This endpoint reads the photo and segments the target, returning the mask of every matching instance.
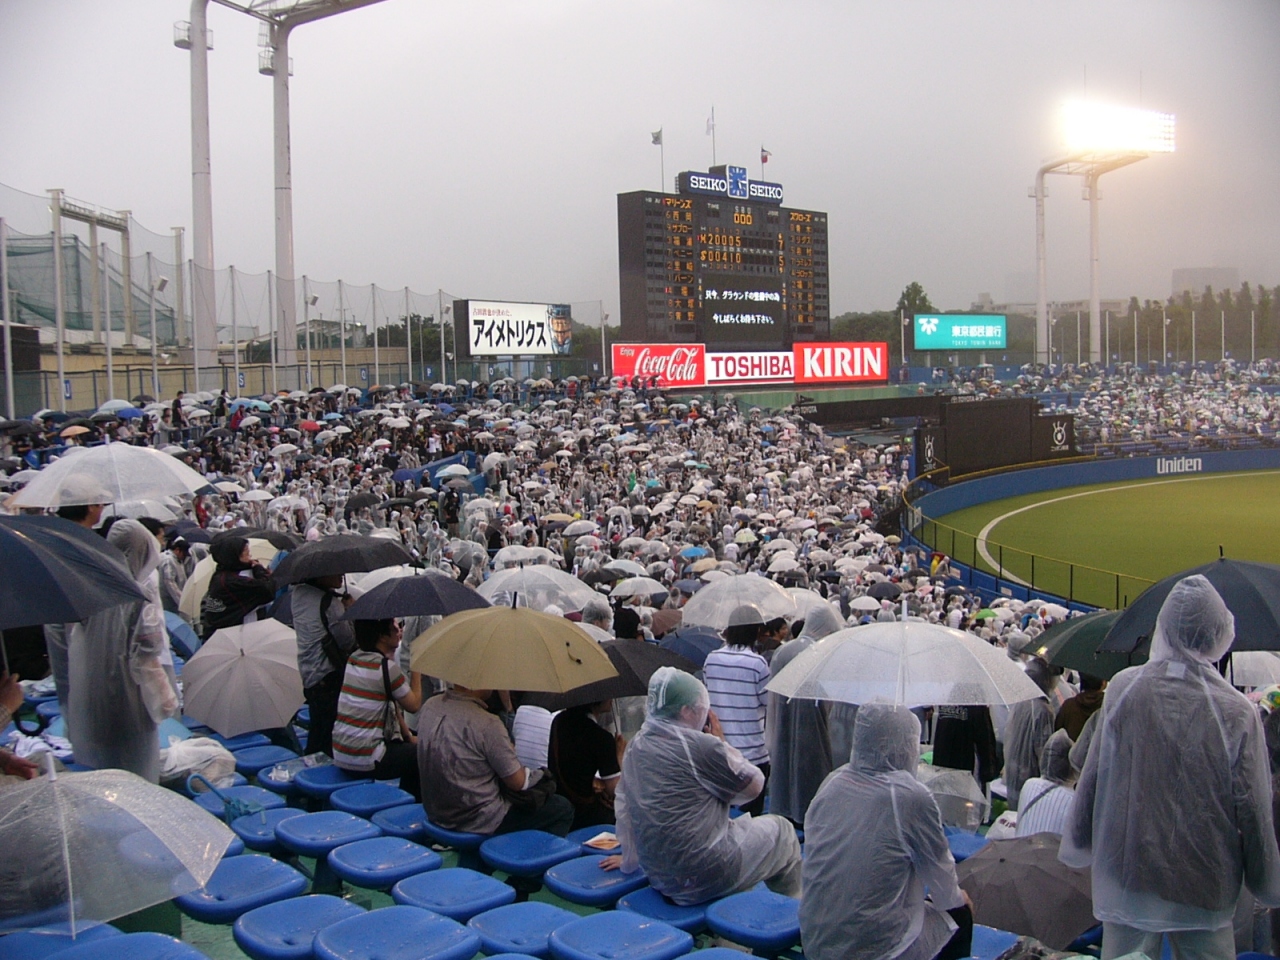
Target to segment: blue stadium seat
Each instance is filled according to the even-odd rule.
[[[204,954],[193,947],[173,938],[156,933],[144,932],[80,941],[55,955],[68,960],[207,960]]]
[[[495,836],[484,841],[480,846],[480,855],[489,866],[513,876],[528,878],[539,878],[550,867],[580,855],[580,845],[540,830],[524,830]]]
[[[301,895],[307,888],[307,878],[289,865],[265,856],[242,856],[221,861],[204,887],[176,898],[175,902],[184,913],[198,921],[213,924],[229,924],[248,911],[267,904]]]
[[[464,868],[453,867],[419,874],[401,881],[392,888],[391,895],[396,903],[421,907],[464,923],[480,913],[513,903],[518,895],[514,888],[488,875]]]
[[[79,944],[123,935],[121,931],[108,924],[82,925],[77,929],[75,939],[71,935],[70,925],[63,923],[0,936],[0,956],[5,960],[40,960]]]
[[[978,960],[994,960],[1011,947],[1018,942],[1019,935],[974,923],[970,956]]]
[[[377,837],[346,844],[329,852],[328,862],[331,869],[345,881],[366,889],[388,890],[400,881],[417,874],[439,869],[443,859],[432,850],[408,840],[395,837]]]
[[[369,820],[383,831],[384,835],[399,837],[426,845],[429,841],[425,825],[427,819],[422,805],[418,803],[410,803],[381,810],[374,814]]]
[[[385,783],[372,782],[344,787],[330,794],[329,803],[332,808],[367,818],[381,810],[414,802],[412,795],[405,791]]]
[[[416,907],[397,905],[380,909],[341,921],[322,930],[314,940],[314,955],[317,960],[470,960],[481,947],[480,937],[473,931],[455,921]]]
[[[599,866],[604,856],[592,855],[565,861],[549,868],[543,876],[543,881],[551,892],[572,903],[599,908],[612,908],[620,897],[648,885],[647,879],[641,870],[628,875],[618,870],[606,871]]]
[[[270,745],[270,739],[262,733],[256,732],[251,732],[231,737],[225,737],[215,732],[210,737],[232,752],[250,748]]]
[[[260,770],[291,760],[297,759],[298,755],[285,748],[269,744],[262,746],[256,746],[241,750],[233,751],[237,771],[246,777],[251,778],[257,775]]]
[[[769,957],[776,956],[800,942],[799,901],[759,887],[750,891],[729,896],[709,906],[706,914],[707,924],[716,935],[748,948],[754,953]]]
[[[326,802],[334,791],[350,786],[372,782],[371,780],[345,771],[333,764],[326,764],[320,766],[305,768],[297,773],[293,781],[295,787],[302,795]]]
[[[276,902],[246,912],[233,925],[233,935],[236,943],[252,960],[312,960],[314,939],[320,931],[338,922],[363,913],[363,908],[342,898],[325,895],[311,895]]]
[[[381,836],[381,830],[364,819],[340,811],[322,811],[284,820],[277,824],[276,835],[281,844],[291,852],[317,859],[312,888],[312,893],[337,893],[341,888],[341,881],[329,866],[327,856],[330,851],[345,844]]]
[[[617,909],[636,913],[671,925],[695,935],[702,933],[706,928],[706,911],[708,904],[685,906],[676,904],[651,887],[645,886],[620,898],[615,905]]]
[[[555,930],[577,919],[577,915],[547,903],[536,901],[520,902],[489,910],[472,917],[467,925],[479,935],[483,951],[489,955],[501,953],[524,953],[546,960],[551,956],[549,938]]]
[[[692,935],[675,927],[625,911],[609,911],[578,919],[554,931],[549,942],[555,960],[674,960],[692,950],[695,941]]]
[[[240,817],[230,822],[229,826],[246,847],[254,851],[276,855],[285,852],[276,835],[276,826],[284,820],[305,815],[305,811],[283,806],[278,808]]]

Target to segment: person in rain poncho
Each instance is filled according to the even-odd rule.
[[[1231,922],[1243,881],[1263,907],[1280,907],[1280,859],[1273,827],[1270,770],[1259,713],[1213,668],[1234,640],[1234,618],[1208,580],[1196,574],[1174,585],[1157,617],[1149,663],[1117,674],[1111,681],[1063,835],[1059,858],[1070,866],[1092,867],[1094,916],[1104,922],[1104,960],[1139,950],[1153,957],[1161,955],[1161,934],[1168,936],[1175,958],[1231,958],[1236,953]]]
[[[1045,832],[1061,835],[1074,794],[1074,785],[1077,773],[1070,760],[1071,751],[1074,744],[1065,730],[1059,730],[1049,738],[1042,753],[1039,776],[1028,779],[1023,785],[1020,794],[1021,807],[1018,814],[1016,835],[1020,837]]]
[[[805,955],[812,960],[926,960],[968,956],[973,918],[958,884],[954,864],[933,795],[914,776],[919,757],[920,722],[908,708],[872,702],[861,706],[855,719],[852,760],[829,775],[811,804],[805,819],[806,851],[803,872],[804,895],[799,914]]]
[[[729,805],[750,802],[764,787],[764,775],[724,740],[718,721],[710,711],[708,691],[695,677],[665,666],[654,673],[648,687],[646,721],[624,754],[622,780],[615,797],[618,836],[624,850],[619,864],[627,874],[642,868],[655,889],[678,904],[691,905],[749,889],[762,880],[777,893],[798,898],[800,891],[801,850],[793,827],[782,817],[772,816],[729,818]],[[605,868],[618,865],[619,858],[607,858]]]
[[[168,638],[156,580],[152,575],[161,559],[155,537],[134,519],[118,519],[113,525],[106,540],[123,553],[130,573],[147,599],[111,607],[79,623],[68,624],[69,684],[66,727],[77,761],[93,768],[116,768],[130,771],[152,782],[159,782],[160,767],[157,723],[178,713],[177,695],[164,664]]]
[[[1040,658],[1033,658],[1026,664],[1026,672],[1046,696],[1020,702],[1013,707],[1006,726],[1004,740],[1005,757],[1004,780],[1008,793],[1009,809],[1018,809],[1020,790],[1025,781],[1039,774],[1041,752],[1054,730],[1054,711],[1048,698],[1057,682],[1057,670]]]
[[[790,700],[771,692],[768,696],[766,727],[766,741],[774,772],[770,794],[770,811],[802,824],[807,808],[822,782],[833,768],[830,750],[825,706],[811,700]],[[773,678],[799,654],[818,640],[843,628],[842,619],[831,604],[825,604],[810,611],[797,638],[782,645],[773,656],[770,669]]]

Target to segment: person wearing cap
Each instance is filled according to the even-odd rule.
[[[730,612],[727,628],[723,631],[724,645],[708,655],[703,667],[703,675],[710,697],[710,704],[724,731],[726,741],[737,749],[745,759],[759,768],[767,783],[770,770],[770,756],[766,745],[765,730],[768,700],[766,688],[771,676],[768,663],[754,648],[765,627],[765,620],[758,605],[746,602]],[[743,810],[757,816],[764,812],[764,789]]]
[[[1069,866],[1091,868],[1094,916],[1103,922],[1103,959],[1108,960],[1137,951],[1156,958],[1166,938],[1175,958],[1229,960],[1236,955],[1232,920],[1244,885],[1262,907],[1280,907],[1280,857],[1273,825],[1271,775],[1259,712],[1220,676],[1215,665],[1232,646],[1235,619],[1207,578],[1196,574],[1173,585],[1157,617],[1148,662],[1113,676],[1100,711],[1094,715],[1096,730],[1064,829],[1059,858]]]
[[[692,905],[747,890],[761,882],[785,896],[800,897],[801,850],[793,826],[779,815],[730,818],[730,805],[745,805],[762,793],[765,781],[762,772],[729,743],[710,703],[707,688],[692,675],[664,666],[653,673],[648,686],[644,725],[623,754],[621,782],[615,792],[615,812],[622,855],[605,859],[600,866],[632,873],[642,868],[652,887],[677,904]]]

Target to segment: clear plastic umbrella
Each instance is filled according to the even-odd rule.
[[[65,506],[135,501],[191,494],[209,486],[209,481],[180,460],[149,447],[138,447],[123,443],[111,443],[91,448],[77,448],[40,471],[14,498],[12,506],[54,509]]]
[[[51,774],[0,790],[0,849],[4,850],[5,869],[0,870],[0,928],[14,929],[66,922],[73,934],[93,923],[113,920],[203,887],[235,836],[223,823],[181,794],[156,786],[129,772],[110,769],[77,773]]]
[[[183,670],[184,712],[227,738],[256,730],[285,727],[305,701],[297,660],[297,642],[294,630],[276,620],[268,619],[216,631],[187,663]]]
[[[648,597],[658,595],[666,596],[668,588],[660,582],[647,576],[633,576],[619,582],[613,588],[610,595],[617,598],[627,598],[639,596]]]
[[[683,624],[704,626],[723,632],[733,610],[745,603],[753,603],[760,607],[764,618],[768,620],[778,617],[794,618],[798,613],[795,601],[787,590],[775,582],[754,574],[745,574],[717,580],[701,590],[683,607]]]
[[[801,653],[767,684],[770,691],[791,698],[826,700],[857,704],[879,701],[911,706],[950,705],[1008,705],[1042,696],[1040,689],[1005,653],[968,633],[921,621],[904,620],[892,623],[875,623],[838,631]],[[692,604],[720,584],[714,584],[700,592],[685,607],[685,623]]]
[[[592,588],[572,575],[543,564],[497,571],[477,589],[480,594],[492,603],[499,604],[501,595],[516,599],[519,604],[540,611],[553,603],[566,611],[580,611],[591,598],[597,595]]]

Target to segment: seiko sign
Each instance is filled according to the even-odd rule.
[[[745,167],[726,166],[713,168],[707,173],[685,171],[679,175],[677,181],[678,192],[720,196],[732,199],[778,204],[783,203],[783,189],[780,184],[749,179]]]

